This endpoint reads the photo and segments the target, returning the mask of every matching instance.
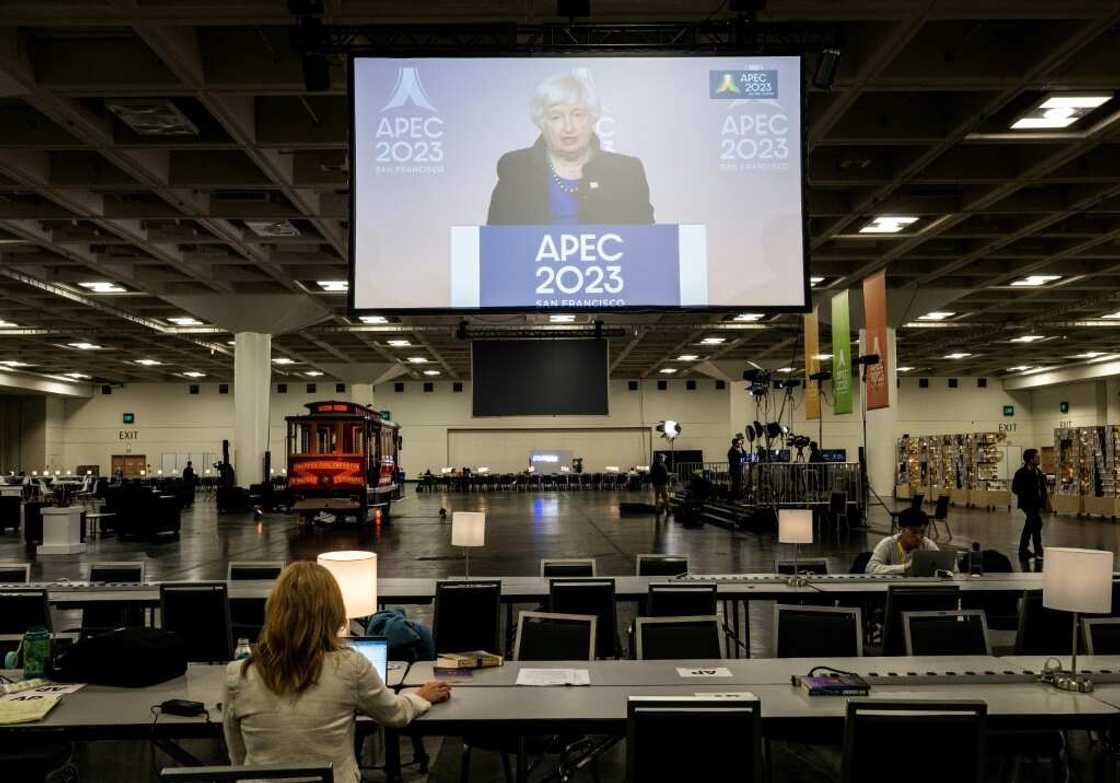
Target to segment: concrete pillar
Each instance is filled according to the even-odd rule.
[[[899,414],[897,371],[896,335],[894,328],[887,328],[888,346],[866,346],[866,330],[860,330],[860,355],[876,353],[881,356],[889,356],[887,381],[890,403],[888,408],[867,411],[867,438],[868,479],[873,489],[884,499],[893,496],[895,473],[895,452]],[[864,389],[861,380],[859,405],[863,404]]]
[[[271,367],[271,335],[257,332],[240,332],[235,335],[235,364],[234,385],[235,423],[232,459],[239,486],[246,487],[264,480],[264,455],[269,446]],[[284,455],[272,455],[276,460]]]
[[[1113,425],[1120,425],[1120,377],[1114,376],[1106,379],[1107,409],[1105,424]]]
[[[372,407],[374,403],[373,383],[352,383],[350,385],[350,401],[367,406]]]

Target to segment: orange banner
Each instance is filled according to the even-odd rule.
[[[880,272],[863,280],[863,293],[865,317],[865,353],[878,355],[880,359],[879,363],[867,367],[866,383],[867,409],[871,410],[890,407],[889,370],[889,345],[887,333],[887,308],[885,278],[885,272]]]
[[[806,419],[812,420],[821,418],[821,404],[818,383],[809,378],[820,371],[819,348],[819,338],[818,307],[814,305],[813,312],[803,315],[804,333],[805,400]]]

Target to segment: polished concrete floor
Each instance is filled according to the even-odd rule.
[[[292,515],[217,515],[213,499],[201,494],[193,508],[184,512],[181,538],[155,543],[121,541],[112,536],[91,540],[87,554],[33,559],[33,579],[82,579],[87,563],[102,560],[146,560],[148,580],[223,579],[229,560],[287,560],[313,557],[324,550],[364,547],[378,552],[381,576],[458,576],[464,572],[463,556],[450,545],[450,523],[440,519],[439,509],[487,512],[486,547],[471,553],[471,575],[536,575],[541,557],[596,557],[600,575],[633,574],[638,553],[688,554],[692,572],[711,573],[772,571],[774,559],[792,556],[771,534],[735,533],[711,526],[693,530],[654,516],[619,516],[619,501],[650,499],[643,493],[570,492],[537,494],[493,493],[462,495],[416,494],[411,491],[396,508],[392,523],[365,530],[301,529]],[[154,781],[153,769],[171,762],[145,743],[101,743],[84,745],[81,755],[84,780]],[[1018,512],[951,509],[952,545],[967,549],[974,540],[1011,555],[1016,568],[1035,566],[1014,561],[1022,518]],[[826,557],[832,571],[846,571],[855,555],[872,547],[889,523],[882,507],[871,511],[869,531],[825,531],[819,544],[802,546],[802,557]],[[1044,528],[1044,544],[1120,549],[1120,523],[1110,520],[1049,517]],[[816,749],[783,750],[778,757],[779,779],[814,781],[834,780],[836,756]],[[448,739],[437,754],[430,781],[458,780],[458,740]],[[768,621],[762,606],[750,618],[752,655],[768,647]],[[472,781],[501,780],[500,766],[493,754],[478,753]],[[0,561],[25,560],[22,539],[10,531],[0,536]],[[604,780],[622,780],[622,750],[614,751],[604,764]],[[198,754],[217,760],[221,751],[216,743],[193,743]],[[1088,781],[1098,759],[1086,748],[1082,760]],[[59,616],[55,627],[76,626],[76,617]],[[429,619],[428,608],[409,609],[421,621]]]

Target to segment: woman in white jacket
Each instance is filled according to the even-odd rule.
[[[226,673],[223,721],[227,746],[233,765],[310,764],[333,762],[334,783],[356,783],[362,779],[353,750],[356,713],[366,714],[381,725],[400,728],[451,695],[446,683],[430,681],[416,691],[397,694],[387,688],[376,671],[361,654],[347,647],[339,634],[346,622],[342,594],[332,574],[313,562],[297,562],[284,569],[267,601],[265,624],[249,659],[229,663]]]

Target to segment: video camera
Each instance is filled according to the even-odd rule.
[[[761,396],[767,394],[769,390],[772,375],[770,371],[761,369],[754,368],[743,371],[742,379],[750,383],[749,392],[755,396]]]

